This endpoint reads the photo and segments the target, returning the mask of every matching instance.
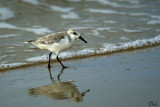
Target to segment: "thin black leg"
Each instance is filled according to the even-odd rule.
[[[54,82],[54,80],[52,76],[50,68],[48,68],[51,81]]]
[[[64,68],[62,68],[59,75],[57,77],[58,81],[60,81],[60,77],[63,72]]]
[[[52,53],[52,51],[49,55],[48,67],[49,70],[51,68],[50,63]]]
[[[63,69],[67,68],[69,67],[64,66],[59,59],[58,54],[56,58],[61,65]]]

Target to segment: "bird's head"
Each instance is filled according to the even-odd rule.
[[[71,28],[73,29],[69,29],[67,32],[70,36],[73,40],[74,38],[74,40],[79,38],[80,39],[86,43],[88,42],[86,40],[82,38],[81,34],[77,29]]]

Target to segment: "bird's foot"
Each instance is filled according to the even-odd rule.
[[[63,69],[70,68],[68,67],[63,65],[62,68]]]

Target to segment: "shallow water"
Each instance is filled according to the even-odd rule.
[[[157,103],[157,107],[159,107],[160,103],[160,92],[159,94],[160,86],[159,84],[160,78],[159,66],[160,62],[160,47],[151,48],[142,50],[138,50],[130,52],[120,53],[99,57],[92,57],[81,60],[67,61],[63,63],[71,68],[66,68],[60,76],[60,83],[57,78],[61,70],[60,64],[53,64],[51,70],[52,76],[55,81],[51,81],[49,77],[48,69],[46,68],[46,64],[42,64],[38,66],[23,68],[25,69],[17,69],[10,72],[0,72],[0,106],[3,107],[45,107],[52,107],[50,106],[60,107],[64,106],[69,107],[99,107],[97,106],[104,107],[108,106],[111,107],[148,107],[150,101]]]
[[[111,53],[117,51],[132,49],[136,49],[140,48],[149,47],[153,45],[158,45],[160,42],[160,34],[159,36],[160,28],[160,6],[159,8],[160,2],[159,0],[122,0],[67,0],[61,1],[39,0],[0,0],[0,7],[0,70],[3,70],[11,68],[24,66],[37,62],[46,62],[49,52],[47,51],[40,50],[31,45],[25,44],[23,43],[26,41],[40,37],[48,34],[52,32],[62,31],[74,27],[78,28],[83,33],[83,37],[88,41],[88,44],[84,44],[83,42],[77,42],[76,46],[67,52],[60,54],[60,57],[64,58],[64,59],[95,55],[103,53]],[[55,57],[53,55],[53,60]]]

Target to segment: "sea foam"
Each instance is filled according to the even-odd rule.
[[[65,19],[79,19],[79,15],[77,13],[73,12],[70,12],[66,14],[62,14],[61,17]]]
[[[50,8],[52,8],[50,9],[54,11],[67,13],[71,11],[72,10],[74,9],[69,7],[66,8],[58,6],[51,5]]]
[[[9,34],[7,35],[0,35],[0,39],[10,38],[11,37],[15,37],[19,35],[13,34]]]
[[[2,7],[0,7],[0,20],[4,20],[14,17],[14,12],[12,11],[8,8]]]
[[[23,2],[28,3],[34,5],[39,5],[41,3],[37,0],[22,0]]]
[[[92,56],[102,54],[114,53],[116,52],[128,50],[137,49],[145,47],[147,47],[160,44],[160,35],[157,36],[153,38],[150,38],[146,39],[138,40],[130,42],[114,44],[111,44],[107,43],[103,44],[103,47],[99,48],[85,48],[85,49],[74,52],[64,52],[59,55],[62,59],[70,59],[74,58],[83,57]],[[48,55],[45,54],[45,55],[35,57],[26,59],[26,61],[31,62],[47,62],[48,60]],[[57,56],[53,55],[52,59],[56,60],[56,57]]]
[[[123,12],[119,12],[114,10],[104,9],[95,9],[92,8],[88,9],[88,11],[93,13],[97,13],[110,14],[122,14],[123,15],[127,13]]]
[[[107,5],[118,8],[140,8],[145,6],[137,4],[131,5],[124,5],[119,3],[108,1],[110,0],[85,0],[88,2],[94,2],[92,1],[105,5]]]
[[[0,28],[3,29],[1,28],[7,29],[11,29],[22,30],[30,32],[32,32],[39,35],[42,34],[51,33],[52,31],[50,29],[43,27],[40,26],[36,28],[36,27],[29,28],[19,27],[16,26],[5,22],[0,22]]]
[[[160,20],[150,20],[152,21],[148,21],[147,24],[153,25],[160,24]]]
[[[86,57],[99,55],[106,54],[110,54],[123,51],[132,50],[148,47],[158,45],[160,44],[160,33],[159,35],[153,38],[143,39],[129,42],[123,43],[112,44],[108,43],[104,43],[102,47],[100,48],[87,48],[77,51],[72,52],[70,51],[66,52],[62,52],[59,56],[61,58],[66,60],[70,59],[81,58]],[[37,63],[46,62],[48,61],[48,54],[45,54],[41,56],[31,57],[33,58],[28,58],[25,60],[29,63],[18,63],[2,64],[0,66],[0,71],[9,69],[14,68],[18,68],[22,67],[29,66],[33,65]],[[56,55],[53,54],[52,56],[52,60],[56,60]]]
[[[26,65],[26,63],[10,63],[8,64],[1,64],[0,67],[0,72],[2,70],[14,68],[19,67]]]

